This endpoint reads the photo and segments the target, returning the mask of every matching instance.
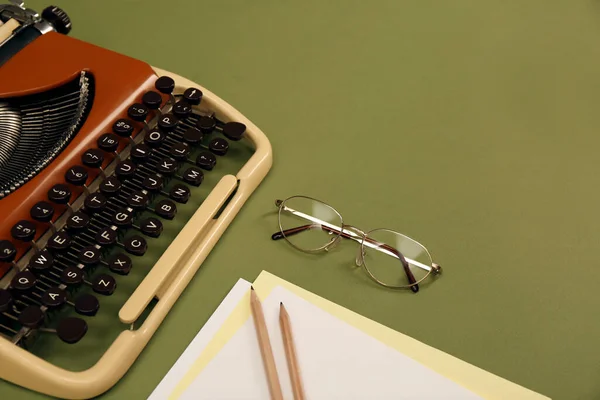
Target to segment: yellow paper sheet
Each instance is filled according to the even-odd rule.
[[[540,400],[549,398],[490,373],[387,327],[351,311],[264,271],[263,271],[252,285],[261,299],[266,298],[276,286],[281,286],[334,316],[362,331],[462,386],[487,399],[503,399]],[[170,396],[170,400],[178,399],[181,395],[207,365],[221,350],[240,328],[251,316],[249,305],[249,293],[240,302],[212,340],[181,380]]]

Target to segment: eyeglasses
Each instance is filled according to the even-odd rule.
[[[383,286],[394,289],[410,289],[415,293],[419,291],[419,284],[431,275],[439,275],[443,269],[434,262],[428,250],[420,243],[396,231],[380,228],[365,232],[358,228],[344,223],[341,214],[331,206],[321,201],[305,196],[293,196],[283,200],[276,200],[275,204],[279,209],[279,231],[272,235],[273,240],[284,239],[295,248],[304,252],[313,253],[328,251],[337,245],[341,238],[349,239],[361,244],[355,261],[357,266],[362,267],[371,279]]]

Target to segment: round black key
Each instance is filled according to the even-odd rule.
[[[134,255],[139,256],[144,255],[147,250],[147,243],[143,236],[135,235],[128,238],[124,240],[124,246],[127,252]]]
[[[169,197],[175,201],[179,203],[181,203],[186,204],[189,199],[191,195],[190,189],[186,186],[182,184],[177,184],[172,187],[172,188],[169,193]]]
[[[65,174],[65,180],[70,183],[76,186],[84,186],[88,178],[88,172],[84,167],[80,166],[74,166],[69,168]]]
[[[215,166],[217,161],[215,155],[207,151],[204,151],[199,154],[196,159],[196,165],[201,168],[207,170],[212,170]]]
[[[147,161],[151,153],[151,149],[148,145],[141,143],[134,146],[131,151],[130,154],[131,159],[136,163],[143,163]]]
[[[67,299],[67,295],[65,291],[57,287],[53,287],[48,289],[42,294],[41,299],[42,304],[49,308],[56,308],[60,307],[66,303]]]
[[[244,124],[237,122],[227,122],[223,127],[222,133],[226,137],[231,140],[236,141],[240,140],[243,136],[246,130],[246,126]]]
[[[184,141],[193,146],[197,145],[201,143],[203,139],[203,135],[201,131],[195,128],[189,128],[184,132],[183,137]]]
[[[117,226],[120,227],[128,227],[132,225],[134,216],[133,213],[126,208],[120,208],[115,214],[112,219],[112,223]]]
[[[12,262],[16,256],[17,252],[16,247],[10,241],[6,240],[0,240],[0,262]]]
[[[162,103],[162,96],[158,93],[154,91],[147,91],[142,97],[142,103],[146,105],[149,109],[154,110],[158,109]]]
[[[24,309],[19,315],[18,320],[20,324],[26,327],[33,329],[38,328],[44,321],[45,317],[42,311],[39,306],[31,305]]]
[[[145,120],[149,112],[149,108],[145,105],[140,103],[136,103],[132,105],[131,105],[128,110],[128,115],[132,120],[140,122]]]
[[[96,235],[95,239],[98,244],[102,246],[112,245],[112,244],[116,243],[117,239],[118,233],[117,231],[110,228],[111,227],[107,227],[105,228],[100,230]]]
[[[48,241],[46,247],[52,250],[59,251],[63,251],[69,248],[72,242],[71,237],[67,233],[63,231],[59,231],[52,235]]]
[[[67,204],[70,200],[72,193],[70,189],[67,185],[61,184],[57,184],[50,189],[47,194],[49,200],[57,204]]]
[[[78,261],[82,264],[88,266],[96,265],[100,262],[101,258],[101,253],[100,249],[99,249],[94,246],[87,246],[80,250],[77,256]]]
[[[31,289],[35,286],[36,280],[36,276],[31,272],[26,270],[19,272],[12,278],[11,285],[12,288],[19,291],[27,291]]]
[[[128,196],[126,201],[128,205],[135,209],[143,209],[148,205],[149,199],[148,195],[140,191],[135,191],[130,195]]]
[[[57,335],[60,339],[66,343],[71,344],[77,343],[79,341],[84,337],[88,330],[88,326],[86,322],[82,319],[74,317],[68,317],[59,321],[56,331]]]
[[[189,145],[187,143],[181,142],[182,143],[177,143],[171,146],[169,150],[169,154],[176,160],[180,160],[181,161],[186,160],[190,153],[191,153],[191,149]]]
[[[158,127],[161,129],[165,132],[169,132],[173,131],[176,127],[179,121],[178,120],[173,114],[166,114],[162,116],[161,116],[158,121]]]
[[[100,168],[104,161],[104,152],[99,149],[88,149],[82,156],[82,163],[86,166],[93,168]]]
[[[10,310],[12,305],[13,299],[9,291],[4,289],[0,289],[0,313],[6,312],[6,311]]]
[[[89,225],[90,221],[90,217],[83,212],[77,211],[70,216],[67,220],[66,225],[66,229],[72,232],[76,232],[81,230],[85,228]]]
[[[183,94],[183,98],[189,103],[193,105],[197,105],[200,104],[201,99],[203,95],[202,91],[200,89],[194,88],[189,88],[185,90]]]
[[[74,303],[75,310],[79,315],[94,316],[98,311],[100,306],[99,302],[96,297],[90,294],[82,294],[76,299]]]
[[[134,128],[133,122],[127,119],[118,119],[113,125],[113,132],[119,136],[124,137],[130,137],[133,132]]]
[[[127,275],[131,271],[133,264],[130,258],[126,254],[120,253],[111,257],[108,262],[108,266],[111,271],[116,273],[120,275]]]
[[[145,178],[142,184],[143,188],[149,191],[154,192],[161,190],[163,186],[163,181],[162,177],[156,174],[151,174]]]
[[[96,293],[104,295],[112,295],[117,287],[116,280],[111,276],[106,274],[102,274],[95,277],[92,282],[92,288]]]
[[[42,250],[36,252],[29,261],[28,268],[39,271],[46,270],[50,268],[53,264],[54,260],[53,256],[46,250]]]
[[[102,150],[106,152],[115,152],[119,145],[119,137],[112,133],[106,133],[101,135],[97,142],[97,146]]]
[[[189,184],[197,187],[198,186],[203,182],[204,175],[201,169],[194,167],[190,167],[183,173],[182,177],[185,182]]]
[[[78,268],[73,266],[68,266],[70,267],[65,268],[61,274],[60,281],[66,285],[78,285],[82,283],[84,279],[84,275],[82,270]]]
[[[47,222],[51,221],[55,211],[54,207],[48,202],[42,201],[35,204],[30,211],[30,215],[32,219],[41,222]]]
[[[170,175],[174,174],[177,170],[178,169],[178,165],[176,161],[170,158],[162,158],[158,163],[156,167],[157,171],[162,174],[166,175]]]
[[[28,242],[34,239],[36,232],[36,228],[35,224],[30,221],[25,220],[21,220],[14,225],[11,230],[11,234],[13,238],[22,241]]]
[[[216,126],[216,122],[214,118],[213,118],[205,116],[199,118],[196,124],[197,128],[200,129],[202,133],[207,134],[213,132]]]
[[[161,221],[155,218],[148,218],[140,222],[140,229],[142,233],[150,237],[156,238],[159,237],[163,229],[163,225]]]
[[[115,169],[115,173],[117,177],[122,179],[124,180],[130,178],[135,175],[136,169],[135,165],[132,161],[128,160],[124,160],[119,163]]]
[[[209,143],[209,150],[218,155],[223,156],[228,152],[229,146],[228,142],[224,139],[220,138],[213,138]]]
[[[99,188],[100,192],[107,196],[112,196],[118,193],[122,189],[122,184],[116,176],[112,176],[107,178],[100,184]]]
[[[167,76],[161,76],[156,80],[155,85],[156,89],[162,93],[167,94],[168,94],[172,93],[175,87],[175,83],[173,79]]]
[[[192,113],[192,109],[191,105],[184,101],[179,101],[173,106],[173,110],[172,110],[175,116],[181,119],[185,119],[186,118]]]
[[[171,220],[175,217],[177,210],[176,205],[172,200],[164,199],[157,203],[155,210],[156,214],[165,219]]]
[[[85,205],[86,210],[93,214],[94,213],[100,212],[106,207],[107,201],[106,197],[100,192],[94,192],[87,197],[84,202],[84,207]]]
[[[149,146],[153,148],[157,148],[160,147],[166,138],[165,134],[159,130],[151,130],[153,131],[148,132],[145,138],[145,143]]]

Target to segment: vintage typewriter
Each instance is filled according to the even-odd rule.
[[[0,5],[0,379],[59,398],[91,398],[108,390],[127,372],[232,220],[272,166],[270,141],[252,122],[210,91],[193,82],[143,62],[69,37],[71,22],[64,11],[52,5],[39,14],[18,2]]]

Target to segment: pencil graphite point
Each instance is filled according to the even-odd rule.
[[[253,286],[251,286],[251,290],[254,290]]]

